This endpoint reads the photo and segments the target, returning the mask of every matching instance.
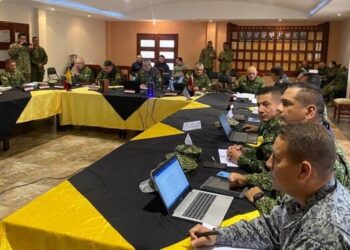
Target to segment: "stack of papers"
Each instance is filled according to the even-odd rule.
[[[0,91],[2,92],[7,91],[12,89],[12,87],[10,86],[4,87],[6,86],[0,86]]]

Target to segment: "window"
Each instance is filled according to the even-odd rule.
[[[137,34],[137,53],[142,55],[143,58],[152,60],[152,62],[157,62],[159,55],[164,55],[167,63],[172,71],[175,63],[175,59],[176,59],[178,55],[178,34]]]
[[[258,65],[257,69],[262,72],[269,72],[271,67],[279,65],[283,67],[287,74],[294,75],[298,64],[302,61],[305,60],[315,68],[320,61],[327,61],[327,48],[329,28],[329,23],[325,23],[317,26],[239,26],[229,23],[228,25],[227,40],[231,44],[231,48],[234,52],[233,68],[239,71],[245,71],[248,65]]]

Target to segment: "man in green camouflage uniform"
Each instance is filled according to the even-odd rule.
[[[3,86],[20,87],[24,82],[25,84],[25,79],[22,74],[22,73],[17,70],[16,67],[16,63],[15,61],[11,59],[7,59],[5,65],[6,69],[2,72],[0,74],[0,81]]]
[[[33,46],[33,50],[32,48],[30,56],[31,62],[31,81],[34,82],[42,82],[44,77],[45,72],[44,65],[47,64],[48,58],[44,48],[42,48],[39,44],[39,38],[37,37],[33,37],[32,40]]]
[[[201,63],[197,63],[194,68],[194,71],[195,72],[186,74],[184,81],[185,85],[186,86],[187,86],[191,78],[193,79],[194,83],[194,90],[196,91],[200,91],[204,92],[212,90],[211,89],[211,82],[209,78],[205,72],[204,74],[204,65]]]
[[[103,70],[101,70],[96,79],[96,83],[97,82],[100,80],[106,79],[109,80],[110,85],[113,86],[122,84],[123,80],[120,68],[115,66],[110,60],[106,60],[104,63],[104,65]]]
[[[216,52],[213,47],[212,41],[208,41],[207,46],[207,47],[202,49],[201,52],[199,59],[199,62],[203,64],[205,72],[209,75],[213,72],[214,65],[214,61],[216,58]]]
[[[332,104],[334,99],[338,97],[345,97],[346,93],[348,78],[348,72],[346,71],[339,71],[334,79],[322,89],[323,95],[325,99],[326,100],[331,104]]]
[[[160,89],[162,86],[162,78],[160,73],[159,70],[151,65],[151,61],[147,59],[144,59],[142,63],[142,69],[137,73],[136,77],[136,81],[140,82],[140,84],[145,86],[148,84],[146,83],[152,82],[154,83],[156,88]]]
[[[8,53],[11,59],[15,61],[17,66],[17,70],[23,75],[27,83],[31,81],[31,70],[30,53],[32,48],[31,44],[27,43],[27,38],[25,33],[19,33],[18,36],[18,40],[17,42],[10,45]]]
[[[280,100],[282,93],[278,87],[270,87],[263,87],[257,94],[257,100],[258,110],[261,122],[260,126],[257,128],[252,125],[245,125],[243,128],[250,132],[257,132],[263,139],[262,143],[257,147],[245,146],[244,147],[237,145],[230,146],[227,151],[229,159],[238,164],[243,169],[248,172],[255,173],[267,172],[266,162],[270,156],[272,151],[272,146],[279,133],[280,125],[279,113],[278,108],[281,103]]]
[[[260,77],[257,74],[257,70],[254,66],[250,66],[247,70],[247,75],[244,75],[240,77],[237,81],[237,85],[234,89],[234,91],[244,93],[252,93],[254,94],[258,92],[265,84],[264,80]]]
[[[233,60],[233,52],[229,47],[229,45],[226,41],[223,45],[223,51],[221,51],[218,58],[219,64],[219,72],[225,75],[229,75],[231,70],[231,64]]]
[[[288,87],[281,98],[282,105],[280,106],[281,118],[283,122],[288,123],[306,122],[309,123],[319,123],[326,124],[322,120],[323,115],[324,103],[320,89],[313,85],[308,83],[299,83]],[[232,186],[242,185],[255,186],[245,194],[249,201],[253,201],[253,197],[259,193],[263,193],[263,190],[272,192],[271,196],[265,195],[254,203],[261,212],[265,213],[269,213],[274,206],[279,202],[283,194],[273,190],[271,176],[269,172],[265,172],[263,173],[258,173],[243,175],[235,173],[231,174],[229,180]],[[337,158],[333,168],[334,173],[339,182],[349,190],[350,190],[350,165],[345,156],[344,152],[336,142],[336,148]]]
[[[75,61],[75,63],[71,71],[72,73],[72,83],[75,84],[79,83],[80,84],[88,84],[92,83],[94,78],[93,73],[91,69],[85,65],[84,60],[82,57],[77,57]]]

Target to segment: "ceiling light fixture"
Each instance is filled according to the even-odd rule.
[[[208,21],[211,23],[214,21],[211,19]]]
[[[55,8],[50,8],[51,11],[55,11]]]
[[[278,19],[278,22],[282,22],[282,19]]]
[[[153,25],[156,25],[156,20],[154,20],[152,21]]]
[[[329,3],[333,0],[320,0],[320,2],[312,9],[308,12],[307,16],[310,17],[314,15]]]
[[[339,13],[336,15],[340,17],[340,16],[343,14]]]
[[[90,14],[88,14],[88,18],[91,18],[93,16]]]

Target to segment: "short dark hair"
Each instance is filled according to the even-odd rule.
[[[23,32],[20,32],[17,36],[17,38],[20,38],[22,36],[27,36],[27,34]]]
[[[177,57],[177,60],[179,60],[183,62],[183,58],[181,57]]]
[[[257,91],[256,96],[268,94],[270,93],[274,95],[278,95],[280,96],[282,95],[282,91],[279,87],[273,86],[267,86],[262,88]]]
[[[32,41],[39,38],[37,37],[39,36],[33,36],[32,39]]]
[[[287,142],[287,158],[297,163],[304,161],[310,162],[313,168],[317,169],[320,176],[327,176],[332,172],[333,166],[336,160],[336,150],[334,141],[332,136],[325,127],[318,123],[295,123],[291,124],[287,124],[281,127],[279,138]]]
[[[224,42],[223,45],[229,45],[229,43],[228,42]]]
[[[318,118],[320,118],[323,116],[325,103],[324,100],[321,89],[313,84],[304,82],[299,82],[297,83],[293,83],[288,85],[288,88],[296,88],[300,89],[296,97],[297,101],[304,107],[308,106],[309,105],[314,105],[316,106]]]
[[[280,66],[273,66],[270,71],[272,73],[277,76],[282,77],[284,75],[284,71],[282,67]]]
[[[109,60],[107,60],[104,62],[104,66],[107,66],[105,67],[110,66],[114,66],[113,62]]]
[[[159,57],[165,58],[165,56],[163,55],[159,55]]]

